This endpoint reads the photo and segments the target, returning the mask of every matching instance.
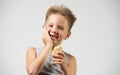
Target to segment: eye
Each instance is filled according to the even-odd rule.
[[[47,25],[50,27],[53,27],[52,23],[51,25]]]
[[[63,30],[65,29],[62,27],[58,27],[58,29]]]

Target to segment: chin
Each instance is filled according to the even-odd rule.
[[[57,43],[58,42],[53,42],[53,45],[56,45]]]
[[[61,44],[61,42],[53,42],[54,47],[55,46]]]

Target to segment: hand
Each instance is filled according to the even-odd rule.
[[[48,45],[53,46],[53,44],[49,34],[47,29],[46,26],[44,26],[43,31],[42,39],[45,45]]]
[[[56,53],[52,55],[52,63],[55,64],[59,64],[63,72],[64,71],[68,71],[66,70],[67,68],[66,57],[64,52],[62,51],[57,51]]]

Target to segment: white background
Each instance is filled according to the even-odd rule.
[[[42,26],[44,22],[45,14],[48,8],[52,5],[58,5],[63,4],[71,9],[76,16],[77,20],[74,25],[72,30],[72,34],[70,38],[67,40],[63,42],[64,50],[70,53],[76,57],[77,61],[77,75],[120,75],[120,1],[118,0],[0,0],[0,75],[27,75],[27,73],[25,69],[26,59],[26,52],[27,48],[32,46],[35,47],[41,47],[42,43],[41,39],[42,31]]]

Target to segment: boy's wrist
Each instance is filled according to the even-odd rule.
[[[51,48],[52,50],[53,45],[52,44],[48,44],[44,46],[47,48]]]
[[[61,68],[62,70],[62,75],[69,75],[68,71],[68,67],[67,66],[63,68]]]

